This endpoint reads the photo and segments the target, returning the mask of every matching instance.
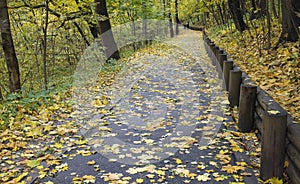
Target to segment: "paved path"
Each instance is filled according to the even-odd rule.
[[[109,98],[108,104],[100,112],[85,103],[78,105],[77,114],[77,122],[81,128],[80,133],[84,137],[82,146],[67,151],[63,156],[63,165],[55,169],[54,174],[37,181],[37,183],[50,181],[54,183],[124,183],[221,183],[237,182],[256,183],[252,170],[248,168],[247,157],[239,143],[240,135],[235,131],[231,118],[226,110],[228,102],[224,93],[221,88],[221,83],[215,70],[205,52],[200,32],[196,32],[188,30],[182,30],[181,35],[160,45],[157,49],[151,49],[147,52],[138,54],[128,63],[124,69],[116,78],[113,84],[107,88],[89,95],[102,99]]]

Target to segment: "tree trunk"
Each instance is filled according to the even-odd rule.
[[[48,6],[49,4],[49,0],[46,0],[45,5],[45,10],[46,14],[45,19],[45,27],[43,29],[43,34],[44,32],[43,39],[43,67],[44,83],[44,87],[46,91],[48,89],[47,84],[48,84],[47,67],[47,36],[48,28],[49,18],[48,20],[49,16]]]
[[[260,15],[259,16],[261,17],[266,16],[267,12],[267,0],[261,0],[259,1]]]
[[[279,39],[279,43],[285,42],[286,41],[290,41],[294,42],[298,40],[299,38],[299,31],[298,27],[300,24],[300,19],[297,15],[297,11],[298,13],[300,10],[300,1],[298,0],[287,0],[284,2],[282,2],[282,8],[281,6],[282,12],[282,31],[281,35]]]
[[[4,100],[3,99],[2,90],[0,86],[0,101]]]
[[[237,29],[241,32],[242,32],[247,29],[247,26],[244,21],[243,18],[241,10],[239,1],[237,0],[228,0],[229,9],[233,19],[235,25]]]
[[[9,83],[10,92],[15,92],[20,90],[21,89],[20,78],[19,66],[15,51],[10,27],[10,23],[8,11],[7,4],[6,0],[0,0],[0,26],[2,41],[2,45],[5,55],[6,62],[8,70],[10,85]]]
[[[175,18],[176,28],[175,31],[177,36],[179,33],[179,22],[180,24],[179,17],[178,13],[179,15],[178,10],[178,0],[175,0]]]
[[[220,4],[217,5],[219,13],[221,18],[222,24],[225,24],[225,22],[223,14],[222,9]]]
[[[146,45],[148,45],[148,40],[147,25],[147,1],[143,0],[142,3],[142,14],[143,18],[142,22],[142,26],[143,38],[144,36],[143,40],[143,43]]]
[[[120,59],[120,58],[117,46],[115,42],[111,28],[111,24],[110,23],[106,5],[106,0],[95,0],[96,8],[96,13],[100,15],[101,16],[105,17],[105,19],[98,22],[101,36],[102,41],[105,48],[105,54],[108,60],[111,59]]]
[[[97,25],[93,23],[89,23],[88,21],[89,27],[89,29],[94,39],[98,38],[99,37],[98,33],[99,35],[99,32],[97,28]]]
[[[173,38],[174,36],[174,32],[172,19],[171,8],[171,0],[168,0],[168,10],[169,8],[168,12],[169,24],[170,33],[170,37]]]
[[[251,4],[252,8],[251,11],[250,20],[256,19],[257,17],[257,13],[256,12],[257,8],[256,5],[256,1],[255,0],[251,0]]]
[[[267,6],[266,4],[267,8],[266,14],[267,20],[268,34],[268,48],[272,47],[271,46],[271,17],[269,9],[269,3],[267,0]]]
[[[271,5],[272,11],[275,18],[278,18],[278,15],[276,10],[275,1],[273,0],[271,0],[270,4],[271,2]]]

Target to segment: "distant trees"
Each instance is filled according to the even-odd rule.
[[[259,48],[267,48],[272,47],[271,40],[273,35],[272,31],[280,26],[282,32],[278,44],[288,41],[296,42],[300,37],[299,25],[300,26],[300,0],[214,0],[216,1],[208,0],[187,0],[179,2],[180,9],[185,10],[180,12],[180,15],[183,20],[189,19],[193,23],[199,24],[206,28],[217,25],[231,28],[232,24],[238,31],[242,32],[246,29],[252,38],[261,39],[261,41],[255,43],[262,44],[267,44],[265,45],[260,45]],[[258,27],[263,29],[259,30],[258,31]]]
[[[10,92],[15,92],[20,90],[21,89],[20,76],[18,59],[17,58],[13,41],[11,32],[9,15],[8,12],[8,8],[6,0],[1,0],[0,3],[0,28],[1,32],[2,44],[3,49],[7,66],[9,79],[9,84]]]

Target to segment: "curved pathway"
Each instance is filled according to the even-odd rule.
[[[145,49],[131,58],[122,71],[115,79],[111,86],[99,91],[89,94],[92,99],[108,99],[104,105],[96,107],[89,102],[83,102],[77,106],[77,122],[80,127],[80,134],[84,137],[82,146],[69,150],[64,155],[63,164],[68,169],[53,168],[61,172],[55,172],[52,177],[46,177],[37,183],[50,181],[54,183],[170,183],[202,183],[257,182],[251,169],[247,167],[248,163],[246,154],[239,142],[241,134],[234,131],[234,123],[226,110],[228,102],[221,86],[222,81],[218,79],[218,75],[206,54],[200,33],[188,30],[181,30],[181,34],[175,38],[156,45],[156,48]]]

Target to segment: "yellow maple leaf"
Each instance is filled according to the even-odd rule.
[[[174,158],[176,162],[176,164],[181,164],[182,162],[183,161],[177,158]]]
[[[150,179],[152,179],[156,176],[153,174],[148,174],[146,176]]]
[[[95,183],[96,179],[95,178],[97,177],[90,175],[86,175],[82,177],[83,181],[86,183]]]
[[[88,165],[93,165],[97,163],[93,160],[87,162]]]
[[[206,173],[202,175],[198,175],[197,178],[198,181],[207,181],[211,180],[210,175]]]
[[[187,178],[193,179],[198,175],[194,173],[191,173],[187,175],[189,177]]]
[[[140,178],[139,178],[135,180],[137,181],[136,182],[139,184],[144,182],[144,179]]]
[[[81,140],[76,140],[75,143],[79,145],[83,145],[87,143],[87,140],[85,140],[79,139]]]
[[[157,169],[156,174],[159,175],[165,176],[165,171],[159,170],[158,171]]]
[[[22,179],[28,175],[28,172],[25,172],[23,173],[13,180],[14,183],[19,183]]]
[[[283,184],[283,181],[277,178],[273,177],[274,178],[271,178],[264,182],[266,184]]]
[[[36,160],[30,160],[27,162],[27,166],[33,168],[39,165],[40,163],[40,161]]]
[[[239,170],[245,170],[245,167],[241,166],[233,166],[229,164],[230,165],[224,166],[223,166],[221,170],[227,172],[229,174],[237,173]]]

